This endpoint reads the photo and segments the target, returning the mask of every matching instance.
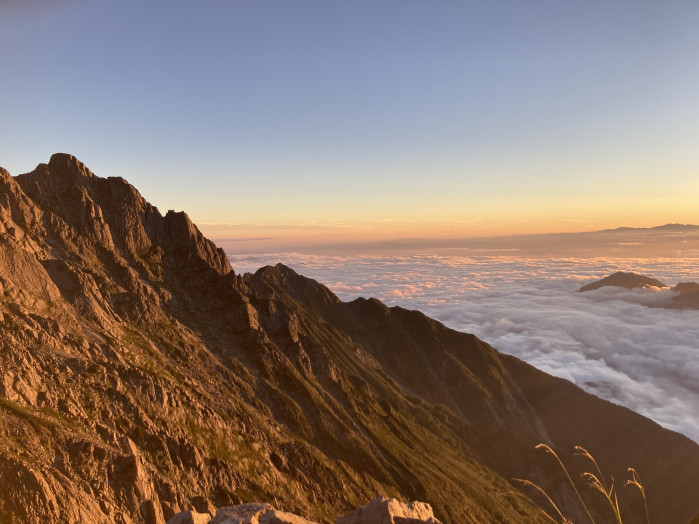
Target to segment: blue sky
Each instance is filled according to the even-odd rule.
[[[466,235],[577,230],[699,221],[696,205],[699,189],[699,2],[594,1],[470,2],[436,1],[143,1],[0,1],[0,164],[15,174],[28,171],[57,151],[73,153],[100,176],[124,176],[161,210],[185,209],[206,232],[230,237],[359,238]]]

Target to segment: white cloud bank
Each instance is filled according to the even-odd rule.
[[[658,288],[627,290],[620,288],[606,288],[584,293],[577,292],[580,286],[620,270],[641,273],[672,285],[680,281],[699,280],[699,269],[694,259],[521,259],[505,257],[455,257],[433,256],[369,257],[328,257],[293,254],[275,255],[230,257],[234,268],[239,272],[253,271],[263,265],[281,261],[303,274],[324,283],[344,300],[351,300],[359,296],[374,296],[388,304],[419,310],[455,329],[475,334],[503,352],[514,355],[551,374],[568,379],[594,394],[632,409],[699,442],[699,311],[662,309],[674,292]]]

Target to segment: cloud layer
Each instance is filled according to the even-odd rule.
[[[523,259],[504,257],[453,257],[431,256],[377,257],[327,257],[292,254],[231,257],[236,271],[252,271],[263,265],[282,261],[299,272],[325,284],[344,300],[351,300],[359,296],[374,296],[388,304],[419,310],[455,329],[475,334],[503,352],[514,355],[551,374],[568,379],[589,392],[632,409],[699,442],[699,311],[661,309],[674,293],[666,289],[638,289],[606,288],[584,293],[576,292],[580,286],[619,270],[632,271],[654,277],[671,285],[679,281],[698,280],[696,262],[688,259]]]

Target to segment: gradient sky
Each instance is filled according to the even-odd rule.
[[[100,176],[124,176],[161,210],[186,210],[208,235],[229,238],[340,239],[427,236],[435,237],[592,230],[620,226],[651,226],[669,222],[699,223],[699,1],[413,1],[202,1],[0,0],[0,164],[15,174],[31,170],[57,151],[74,154]]]

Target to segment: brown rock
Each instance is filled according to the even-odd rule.
[[[422,523],[429,524],[441,524],[441,522],[434,517],[432,509],[430,505],[426,503],[420,502],[403,503],[396,500],[383,497],[378,497],[366,505],[356,509],[346,515],[337,518],[337,524],[418,524]]]
[[[294,514],[272,509],[274,510],[268,511],[261,516],[259,520],[260,524],[316,524],[316,523]]]
[[[259,524],[259,517],[268,511],[274,509],[269,504],[263,503],[248,503],[245,504],[220,508],[213,519],[210,524]]]
[[[210,524],[317,524],[294,514],[276,510],[266,503],[249,503],[240,505],[221,508],[217,511],[216,515]]]
[[[199,513],[195,511],[184,511],[178,513],[168,520],[166,524],[208,524],[211,520],[211,515],[208,513]]]
[[[141,504],[140,511],[145,523],[146,524],[165,524],[165,521],[162,508],[158,500],[148,499]]]

